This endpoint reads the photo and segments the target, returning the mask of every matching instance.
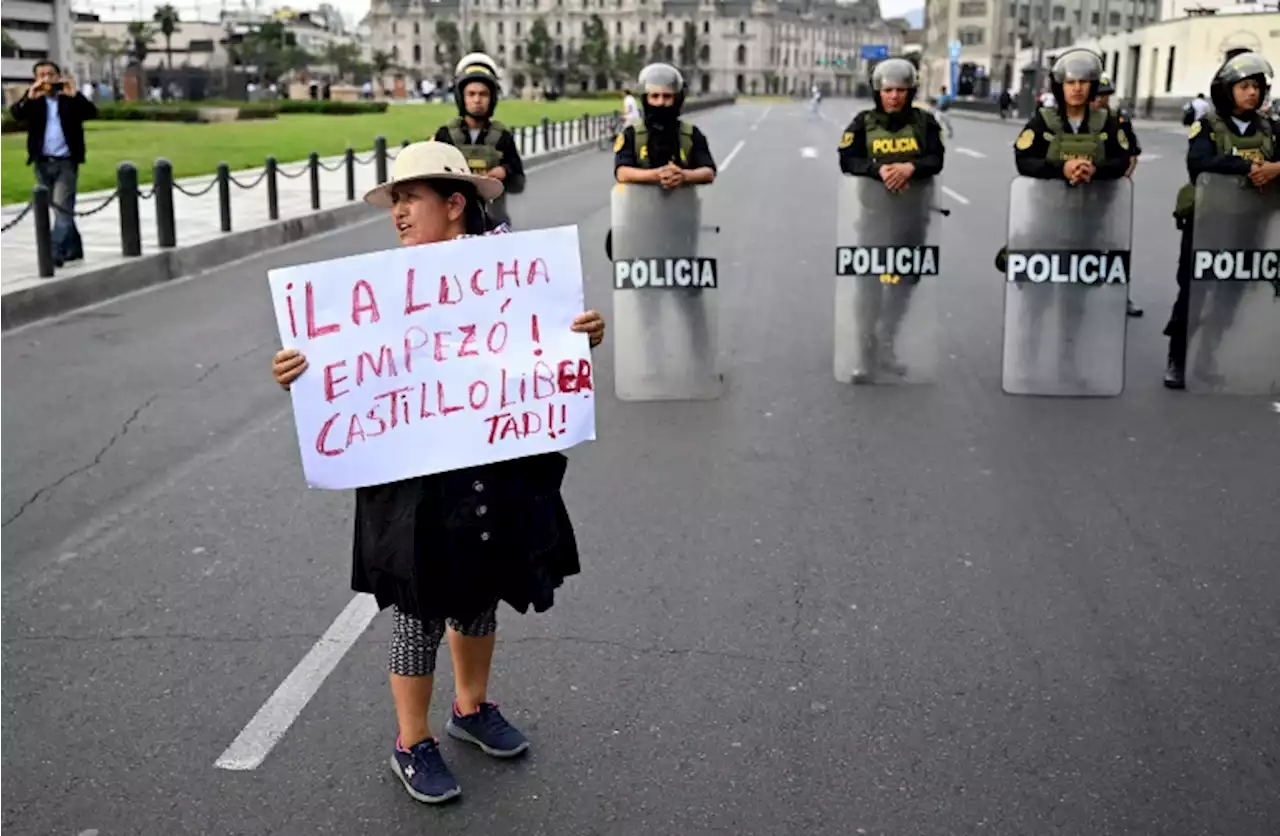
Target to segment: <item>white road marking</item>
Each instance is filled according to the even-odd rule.
[[[741,150],[745,143],[745,140],[739,140],[738,142],[726,157],[721,165],[718,167],[718,171],[722,173],[727,170],[737,153]]]
[[[325,633],[290,673],[216,762],[214,767],[236,771],[252,770],[258,767],[286,732],[348,650],[363,633],[378,612],[377,602],[372,595],[361,594],[354,597]]]
[[[1139,161],[1149,161],[1161,159],[1161,154],[1143,154],[1139,156]]]
[[[818,152],[816,148],[812,147],[802,147],[799,152],[803,158],[818,158]]]
[[[981,159],[987,156],[983,153],[979,152],[975,150],[963,147],[956,147],[955,152],[967,155],[971,157]]]
[[[963,195],[948,187],[944,186],[942,188],[943,193],[949,197],[964,205],[968,205],[971,201]]]
[[[766,119],[773,108],[773,105],[769,105],[757,120],[750,126],[749,130],[755,132],[765,119]]]

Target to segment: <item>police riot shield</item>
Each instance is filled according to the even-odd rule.
[[[617,184],[612,195],[613,320],[615,363],[615,391],[621,401],[710,400],[722,395],[723,379],[718,369],[717,324],[718,264],[705,250],[701,224],[701,198],[694,186],[667,190],[657,185]]]
[[[1247,395],[1280,395],[1280,191],[1274,183],[1261,191],[1244,177],[1202,173],[1197,180],[1192,260],[1189,290],[1187,360],[1184,380],[1189,391]]]
[[[891,193],[880,180],[863,177],[842,177],[838,198],[834,331],[834,373],[837,380],[846,383],[919,383],[932,381],[936,376],[938,322],[935,285],[939,267],[938,224],[934,222],[934,187],[932,182],[912,182],[905,192]]]
[[[1017,177],[1010,189],[1003,343],[1003,390],[1008,394],[1056,396],[1119,396],[1124,390],[1125,359],[1132,222],[1132,182],[1127,178],[1071,186],[1065,181]]]

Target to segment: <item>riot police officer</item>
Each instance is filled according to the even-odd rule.
[[[1211,110],[1190,127],[1187,164],[1190,180],[1178,193],[1174,216],[1181,233],[1181,244],[1177,276],[1179,293],[1164,332],[1169,338],[1168,362],[1163,384],[1172,389],[1184,389],[1185,382],[1188,324],[1192,315],[1190,286],[1193,248],[1196,180],[1202,172],[1247,177],[1255,187],[1265,186],[1280,175],[1274,124],[1260,112],[1271,87],[1272,68],[1265,58],[1256,53],[1247,52],[1229,58],[1213,77],[1210,90]],[[1233,310],[1215,311],[1215,321],[1206,337],[1211,343],[1220,340],[1222,331],[1234,316]],[[1212,356],[1211,349],[1201,356]],[[1229,305],[1239,301],[1237,295]]]
[[[642,68],[638,79],[642,100],[642,120],[640,124],[626,126],[615,140],[615,178],[618,183],[659,184],[668,189],[689,185],[701,185],[714,183],[717,169],[706,138],[697,127],[679,119],[687,91],[681,72],[669,64],[655,63]]]
[[[488,206],[489,214],[496,223],[511,223],[506,206],[506,194],[519,194],[524,190],[525,174],[513,134],[507,127],[493,118],[500,92],[498,67],[492,59],[483,53],[470,53],[459,62],[455,70],[454,93],[458,116],[439,128],[433,139],[457,146],[467,159],[472,172],[503,181],[504,194]]]
[[[945,151],[940,125],[932,114],[913,105],[919,84],[915,67],[903,58],[890,58],[877,64],[870,75],[874,106],[855,115],[841,137],[838,150],[840,169],[845,175],[878,179],[889,192],[902,193],[914,182],[928,181],[942,171]],[[851,378],[856,385],[871,382],[877,369],[901,376],[908,371],[895,355],[894,344],[915,289],[921,278],[917,276],[894,276],[891,281],[878,284],[862,281],[855,295],[856,330],[860,338],[859,358]],[[892,236],[904,246],[923,244],[924,229],[897,229]]]
[[[1131,177],[1142,151],[1131,121],[1123,109],[1118,107],[1114,109],[1119,128],[1126,135],[1129,155],[1129,161],[1126,175]],[[1094,109],[1111,111],[1110,101],[1111,97],[1115,92],[1115,88],[1108,75],[1102,74],[1096,95],[1092,103]],[[1127,312],[1130,317],[1143,317],[1143,310],[1135,305],[1130,298],[1127,304]]]

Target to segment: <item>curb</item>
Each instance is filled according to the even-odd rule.
[[[232,232],[198,244],[148,254],[106,267],[82,272],[62,279],[55,278],[0,296],[0,331],[5,331],[112,299],[145,288],[188,276],[275,248],[356,224],[376,216],[381,211],[358,200],[338,207],[318,211],[248,230]],[[525,170],[531,171],[557,160],[600,148],[600,138],[571,147],[557,149],[529,160]],[[689,103],[684,112],[693,112],[733,104],[737,97],[725,97]]]

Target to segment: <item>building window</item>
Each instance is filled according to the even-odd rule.
[[[1167,61],[1165,84],[1165,92],[1169,94],[1172,90],[1175,65],[1176,47],[1170,45]]]
[[[1064,7],[1058,6],[1053,8],[1052,13],[1052,20],[1055,22],[1064,22],[1066,17],[1066,10]]]
[[[985,0],[962,0],[959,6],[959,13],[961,17],[982,17],[986,15],[986,4]]]
[[[518,44],[514,48],[514,56],[516,61],[523,61],[523,49],[522,45]]]
[[[420,27],[419,23],[415,22],[414,25],[414,34],[419,36],[420,32]]]
[[[699,49],[699,60],[702,62],[710,62],[710,47],[706,44],[702,44]]]
[[[421,62],[421,46],[416,43],[413,47],[413,60],[416,64]]]
[[[557,63],[563,61],[564,57],[564,49],[562,45],[556,44],[553,51],[554,55],[554,59]]]
[[[985,33],[983,29],[972,27],[959,30],[958,39],[963,46],[979,46],[983,44]]]
[[[672,21],[668,20],[666,23],[666,30],[667,34],[672,34],[674,25]]]
[[[738,21],[738,30],[739,34],[745,34],[746,28],[745,21]]]
[[[646,24],[643,20],[639,24],[639,31],[642,36],[646,33]]]
[[[1119,27],[1121,23],[1121,14],[1118,12],[1111,12],[1109,16],[1109,26],[1114,27]]]
[[[744,65],[747,61],[747,47],[744,45],[738,45],[736,52],[736,60],[738,65]]]
[[[709,34],[710,30],[710,26],[709,21],[703,21],[702,30],[703,34]]]
[[[618,21],[615,25],[615,34],[621,35],[623,30],[622,22]]]
[[[504,21],[497,21],[497,34],[501,37],[504,33]]]
[[[555,28],[555,34],[560,35],[562,34],[562,21],[556,21]]]
[[[522,23],[519,21],[515,21],[515,34],[518,36],[522,34]]]
[[[397,23],[394,21],[392,21],[391,26],[391,33],[393,36],[397,34]]]

